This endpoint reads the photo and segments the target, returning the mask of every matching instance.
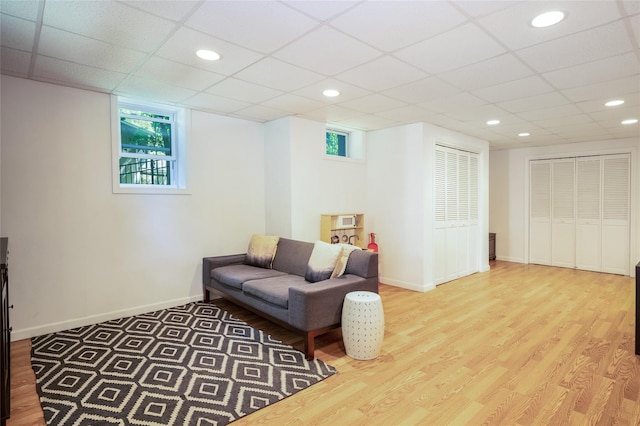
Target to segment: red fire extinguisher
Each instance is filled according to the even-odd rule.
[[[378,252],[378,246],[376,242],[375,241],[375,235],[374,233],[370,233],[370,242],[367,247],[368,250],[372,250],[374,252]]]

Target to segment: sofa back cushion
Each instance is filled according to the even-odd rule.
[[[304,277],[309,259],[311,255],[314,245],[313,243],[283,238],[279,238],[278,245],[275,257],[273,261],[273,269],[291,274],[299,275]]]

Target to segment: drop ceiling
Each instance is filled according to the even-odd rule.
[[[640,1],[127,1],[27,1],[1,0],[1,74],[97,91],[147,99],[265,123],[286,116],[297,116],[345,128],[372,130],[424,121],[489,141],[492,149],[499,149],[640,137],[639,124],[621,126],[621,120],[640,117]],[[537,14],[550,10],[563,10],[567,16],[559,25],[536,29],[529,23]],[[219,52],[222,59],[209,63],[194,55],[201,47]],[[329,88],[341,91],[341,96],[326,99],[321,92]],[[605,101],[623,99],[624,105],[605,108]],[[498,126],[487,126],[489,119],[501,120]]]

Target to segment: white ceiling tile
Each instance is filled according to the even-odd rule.
[[[429,73],[435,74],[451,70],[503,54],[506,50],[477,26],[473,24],[468,24],[398,51],[393,55]]]
[[[145,52],[150,52],[158,48],[162,40],[166,38],[175,27],[174,23],[164,19],[150,15],[141,11],[113,1],[47,1],[45,6],[42,24],[116,45]]]
[[[575,105],[567,103],[568,104],[553,107],[519,113],[517,115],[525,120],[538,121],[551,118],[560,120],[561,121],[564,117],[581,114],[581,112]]]
[[[621,15],[615,1],[575,1],[557,0],[555,1],[524,1],[513,6],[480,19],[476,21],[505,45],[512,50],[534,45],[575,33],[619,19]],[[567,17],[557,25],[545,28],[535,28],[530,24],[532,19],[541,13],[558,9],[567,12]]]
[[[321,102],[304,97],[288,93],[271,99],[262,103],[263,106],[287,112],[289,114],[294,114],[303,113],[321,108],[324,106]]]
[[[568,103],[566,98],[558,92],[551,92],[540,95],[523,98],[497,103],[497,106],[512,113],[517,113],[564,105]]]
[[[394,109],[406,106],[406,103],[378,94],[373,94],[361,98],[345,102],[340,104],[348,108],[352,108],[369,114],[379,112],[390,109]]]
[[[453,85],[466,90],[474,90],[479,88],[519,79],[532,75],[533,71],[513,55],[509,53],[451,71],[438,74],[438,77],[448,82]]]
[[[454,111],[459,109],[463,109],[479,107],[487,104],[487,102],[467,92],[463,92],[449,96],[441,97],[437,98],[437,99],[419,103],[419,106],[428,110],[440,113],[444,113]]]
[[[10,1],[4,0],[0,2],[0,11],[1,13],[33,21],[37,21],[37,18],[40,1],[36,0],[28,0],[20,1],[14,0]]]
[[[225,78],[223,75],[167,60],[159,57],[152,57],[143,64],[135,74],[137,76],[163,82],[167,84],[190,89],[197,91],[201,91],[206,89]]]
[[[557,88],[564,89],[598,83],[629,76],[636,76],[636,80],[639,81],[638,75],[640,72],[640,67],[637,56],[633,53],[614,56],[588,63],[550,72],[543,74],[544,78]]]
[[[203,3],[197,11],[187,20],[186,25],[193,28],[214,36],[263,53],[270,53],[294,40],[318,25],[316,21],[280,3],[269,1],[212,1]]]
[[[618,98],[627,93],[636,93],[640,84],[638,75],[629,77],[621,78],[600,83],[581,86],[563,90],[560,92],[570,100],[574,102],[578,102],[588,100],[612,98]]]
[[[163,82],[151,80],[147,78],[142,78],[134,76],[130,76],[115,89],[116,94],[138,97],[142,99],[151,100],[163,100],[170,103],[180,103],[189,98],[197,93],[196,91],[189,89],[174,86],[170,86]]]
[[[284,111],[271,108],[260,105],[253,105],[253,106],[240,110],[230,115],[240,118],[245,119],[261,122],[265,122],[270,121],[290,115]]]
[[[576,106],[586,113],[607,112],[613,113],[631,108],[638,108],[640,105],[640,93],[633,94],[629,93],[622,97],[625,102],[624,104],[617,106],[609,107],[605,106],[605,103],[611,100],[620,99],[620,97],[613,96],[609,96],[605,98],[593,99],[575,103]],[[638,90],[640,90],[639,86]]]
[[[627,31],[622,21],[613,23],[557,39],[519,50],[515,53],[530,66],[539,72],[546,72],[590,62],[633,51],[633,47],[629,40]]]
[[[3,74],[25,77],[28,76],[31,59],[31,55],[30,53],[2,47],[0,49],[0,65]]]
[[[363,3],[331,21],[331,25],[385,51],[390,52],[428,38],[457,26],[466,21],[466,17],[445,1],[372,1]]]
[[[535,124],[548,130],[553,131],[558,128],[563,127],[579,125],[584,125],[594,122],[593,118],[588,114],[578,113],[580,114],[571,115],[547,116],[547,118],[540,119],[536,119],[532,120]],[[578,111],[580,110],[575,110],[571,107],[571,111]]]
[[[607,108],[602,110],[590,112],[588,116],[592,117],[595,121],[600,122],[604,121],[611,122],[615,122],[619,123],[623,120],[630,118],[635,118],[640,119],[640,108],[637,104],[635,105],[623,106],[612,108]]]
[[[357,1],[338,0],[334,1],[330,0],[316,1],[303,1],[295,0],[291,1],[287,0],[282,2],[283,3],[302,12],[307,15],[324,22],[335,16],[340,14],[361,2]]]
[[[460,93],[460,89],[454,87],[444,82],[436,77],[428,77],[420,80],[416,81],[384,91],[383,94],[408,103],[419,103],[425,99],[436,100],[452,96],[455,94]]]
[[[201,92],[185,100],[184,103],[188,104],[196,109],[200,109],[207,111],[221,113],[225,114],[237,111],[250,107],[250,103],[230,99],[203,92]]]
[[[394,127],[399,125],[403,123],[401,123],[367,114],[339,121],[339,124],[349,127],[365,131],[377,130],[390,127]]]
[[[502,121],[509,114],[494,105],[481,105],[483,106],[473,107],[448,112],[443,115],[459,121],[466,122],[474,122],[481,126],[486,126],[486,121],[494,119],[498,119]]]
[[[237,78],[278,90],[287,91],[292,91],[319,81],[324,78],[320,75],[300,68],[271,58],[266,58],[235,74]]]
[[[636,41],[636,43],[640,44],[640,14],[636,15],[628,18],[628,23],[631,30],[633,34],[633,36]],[[637,5],[640,5],[640,2],[637,1],[633,2]]]
[[[502,0],[494,1],[462,0],[460,1],[456,0],[451,3],[453,3],[462,9],[468,14],[475,18],[479,18],[513,6],[520,2],[514,0],[506,1]]]
[[[472,91],[473,94],[490,102],[496,103],[521,98],[530,97],[541,94],[552,92],[554,88],[537,76],[533,76],[522,79]]]
[[[334,104],[358,98],[371,94],[371,92],[345,82],[333,79],[325,79],[295,91],[295,94],[319,101],[320,101],[324,104]],[[340,96],[331,98],[332,97],[327,97],[322,94],[325,89],[334,89],[340,91]]]
[[[336,122],[341,121],[362,115],[362,113],[354,110],[335,105],[326,105],[319,109],[300,114],[303,117],[322,122]]]
[[[409,106],[378,112],[375,115],[394,121],[407,123],[422,122],[428,122],[430,117],[434,115],[434,113],[414,105],[409,105]]]
[[[640,3],[636,0],[619,0],[619,3],[622,4],[628,15],[640,14]]]
[[[362,64],[382,55],[381,52],[357,40],[331,28],[323,26],[300,38],[276,52],[273,56],[286,62],[329,76],[342,72]]]
[[[254,103],[262,102],[280,95],[284,92],[233,78],[227,78],[206,90],[206,92],[215,95],[247,102]]]
[[[33,74],[35,78],[60,84],[69,85],[107,92],[111,92],[115,87],[127,77],[126,74],[95,68],[75,63],[47,57],[39,55],[36,59]]]
[[[390,56],[385,56],[336,76],[337,79],[342,80],[355,86],[366,87],[374,91],[380,91],[384,90],[424,78],[426,75],[422,72]]]
[[[0,44],[4,47],[31,52],[33,47],[36,28],[36,24],[34,22],[2,14],[0,17]]]
[[[172,35],[155,54],[161,57],[218,73],[226,75],[231,75],[258,61],[264,57],[263,55],[227,42],[195,30],[187,28],[181,28]],[[200,49],[206,49],[215,51],[221,55],[221,59],[217,61],[206,61],[196,57],[195,52]]]
[[[132,7],[157,16],[175,21],[181,21],[194,7],[200,3],[200,1],[192,0],[141,0],[129,1],[125,0],[120,2]]]
[[[118,72],[128,73],[134,70],[141,64],[145,57],[144,53],[108,44],[97,40],[49,27],[43,26],[41,32],[41,38],[37,52],[43,55],[90,66]]]

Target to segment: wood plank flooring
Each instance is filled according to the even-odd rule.
[[[339,373],[312,387],[235,422],[238,426],[259,424],[394,425],[640,425],[640,356],[634,356],[635,279],[614,275],[496,261],[489,272],[475,274],[443,285],[428,293],[418,293],[386,285],[380,287],[386,319],[384,343],[381,356],[371,361],[353,360],[345,354],[339,329],[316,339],[316,356],[337,368]],[[35,379],[30,364],[29,340],[12,343],[12,417],[7,424],[11,426],[44,424],[34,385]],[[302,349],[301,338],[227,302],[219,303],[238,317],[288,343]]]

